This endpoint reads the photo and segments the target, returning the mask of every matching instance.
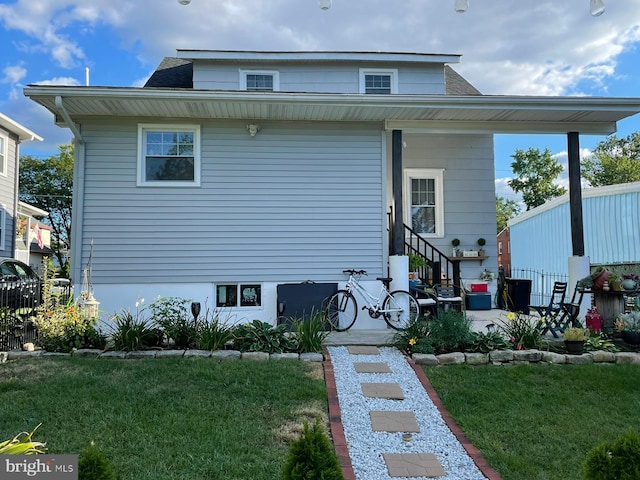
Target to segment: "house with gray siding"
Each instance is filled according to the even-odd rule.
[[[42,141],[42,138],[25,127],[0,112],[0,257],[14,257],[16,252],[18,208],[18,174],[20,143],[30,141]]]
[[[477,279],[482,269],[497,271],[496,255],[450,261],[451,239],[459,238],[463,249],[473,249],[479,237],[487,238],[486,252],[496,252],[493,134],[502,133],[612,134],[617,121],[640,111],[639,99],[497,96],[484,96],[450,67],[460,62],[460,54],[179,50],[176,56],[164,59],[143,88],[28,85],[24,94],[53,113],[55,124],[73,131],[75,146],[72,277],[79,280],[91,257],[91,284],[105,314],[132,307],[141,297],[178,296],[200,302],[209,309],[222,308],[236,321],[260,320],[275,323],[286,303],[278,299],[279,288],[290,285],[341,285],[346,279],[342,271],[350,267],[368,271],[365,284],[373,290],[380,288],[376,277],[394,276],[393,288],[407,288],[407,253],[428,247],[429,280],[462,283]],[[355,328],[384,328],[384,322],[363,315]]]
[[[601,187],[582,189],[582,203],[585,249],[585,255],[589,257],[591,265],[626,265],[640,272],[640,182],[635,182]],[[533,269],[550,273],[569,274],[568,259],[571,255],[571,244],[569,196],[566,194],[549,201],[514,218],[509,221],[512,264],[515,268]]]

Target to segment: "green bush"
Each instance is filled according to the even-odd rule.
[[[482,353],[488,353],[494,350],[502,350],[510,348],[508,343],[499,332],[491,332],[486,334],[483,332],[471,332],[470,341],[465,350],[469,352]]]
[[[301,438],[292,443],[283,471],[283,480],[345,480],[334,448],[321,427],[319,419],[317,419],[311,430],[305,421]]]
[[[420,317],[409,325],[406,329],[395,333],[392,340],[393,345],[409,354],[418,353],[431,354],[435,353],[435,351],[432,340],[430,336],[430,326],[433,321]]]
[[[104,453],[92,443],[91,445],[83,450],[79,457],[78,464],[78,476],[79,480],[116,480],[116,475],[111,464],[107,459]]]
[[[191,302],[189,300],[173,297],[165,297],[159,296],[148,306],[151,313],[151,321],[159,326],[170,339],[174,342],[176,347],[181,348],[192,348],[198,340],[198,331],[195,319],[187,309],[186,305]]]
[[[509,312],[505,319],[498,320],[499,326],[499,330],[503,332],[513,349],[519,350],[526,349],[539,348],[542,341],[542,336],[536,325],[536,322],[523,315],[519,312]]]
[[[295,339],[290,337],[285,325],[281,325],[274,327],[267,323],[255,319],[252,323],[239,325],[234,328],[234,334],[233,345],[239,350],[244,352],[253,351],[272,353],[294,352],[298,349]]]
[[[330,332],[326,328],[326,323],[323,312],[313,312],[307,318],[293,321],[295,328],[299,353],[310,352],[322,352],[323,348],[323,343],[327,336]]]
[[[634,430],[630,430],[624,435],[619,437],[613,442],[603,442],[589,452],[585,464],[585,478],[588,480],[636,480],[640,479],[640,437]]]
[[[471,337],[471,323],[466,317],[464,313],[453,309],[447,310],[440,310],[436,318],[431,322],[430,329],[430,337],[435,353],[443,353],[459,351],[464,351],[465,347],[470,343]]]
[[[204,319],[198,326],[197,335],[198,338],[197,343],[198,348],[206,350],[217,350],[224,349],[226,343],[233,338],[233,330],[227,321],[220,318],[220,313],[217,309],[210,313],[207,309]]]
[[[157,345],[159,333],[152,325],[150,321],[141,316],[141,310],[134,316],[129,310],[122,310],[120,314],[116,314],[112,317],[113,323],[111,330],[111,335],[114,348],[117,350],[131,351],[144,349]]]

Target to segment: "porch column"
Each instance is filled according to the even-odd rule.
[[[583,222],[580,171],[579,144],[579,132],[568,132],[568,166],[569,188],[570,213],[571,225],[572,247],[572,254],[575,256],[584,256],[584,243]]]
[[[402,185],[403,180],[402,167],[402,130],[392,130],[392,183],[393,197],[392,240],[390,255],[404,255],[404,239],[403,216]]]

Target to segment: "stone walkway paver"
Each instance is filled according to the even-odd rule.
[[[400,385],[396,383],[362,383],[361,385],[363,394],[365,397],[382,398],[398,400],[403,400],[405,397]]]
[[[370,417],[373,431],[400,432],[419,432],[419,428],[414,413],[409,411],[370,411]]]
[[[407,453],[401,454],[387,453],[383,455],[390,477],[434,477],[445,476],[446,474],[435,455],[430,453]]]
[[[392,373],[390,367],[386,363],[382,362],[380,363],[354,363],[354,366],[356,373]]]

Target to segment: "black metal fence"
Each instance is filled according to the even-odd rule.
[[[39,281],[21,280],[16,279],[15,281],[0,281],[0,351],[21,349],[24,344],[31,342],[35,343],[37,339],[37,331],[32,320],[36,309],[40,302],[41,285]]]
[[[511,278],[518,279],[527,279],[531,280],[531,292],[530,305],[545,305],[550,303],[554,282],[568,282],[568,275],[564,274],[555,273],[512,267],[511,272]],[[571,295],[572,290],[568,289],[566,294]]]

